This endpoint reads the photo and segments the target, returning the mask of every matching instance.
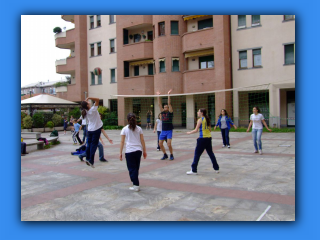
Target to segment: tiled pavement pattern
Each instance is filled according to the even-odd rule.
[[[66,135],[60,135],[60,144],[45,150],[36,150],[36,146],[26,148],[31,153],[21,158],[21,221],[28,221],[256,221],[270,205],[270,210],[262,217],[261,221],[295,221],[295,133],[263,133],[262,138],[264,155],[253,154],[253,146],[250,133],[230,133],[231,143],[231,149],[221,148],[222,144],[220,132],[212,132],[213,149],[220,167],[220,174],[214,172],[208,155],[204,151],[198,167],[198,175],[186,175],[192,162],[197,135],[187,135],[185,130],[175,130],[173,135],[174,161],[161,161],[162,154],[156,151],[156,134],[151,131],[144,130],[148,156],[146,160],[142,159],[139,178],[141,187],[141,192],[133,192],[128,189],[131,185],[125,161],[119,161],[118,157],[120,138],[120,131],[106,131],[114,142],[111,146],[105,138],[104,154],[109,163],[99,162],[97,149],[94,169],[79,161],[78,157],[69,154],[79,146],[73,146],[70,132]],[[289,147],[279,147],[279,145],[292,145]]]

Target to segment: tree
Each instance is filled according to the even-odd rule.
[[[52,123],[53,121],[54,126],[58,126],[62,123],[61,122],[62,117],[58,114],[54,114],[52,118]]]
[[[27,129],[28,129],[32,128],[33,122],[33,120],[31,116],[27,115],[24,119],[23,117],[23,126]]]

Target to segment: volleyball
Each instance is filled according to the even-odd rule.
[[[97,75],[101,75],[102,71],[101,68],[98,67],[94,69],[94,74]]]

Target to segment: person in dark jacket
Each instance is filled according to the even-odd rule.
[[[218,125],[220,127],[223,142],[223,146],[221,147],[226,147],[226,145],[229,149],[230,147],[229,132],[232,125],[236,130],[237,128],[234,124],[231,119],[228,115],[227,111],[224,109],[222,109],[218,119],[218,121],[214,129],[215,130]]]

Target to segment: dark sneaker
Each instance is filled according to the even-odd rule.
[[[159,160],[163,160],[168,159],[168,155],[166,154],[164,154],[162,158]]]
[[[170,161],[174,160],[174,157],[172,153],[170,156],[170,160],[169,158]]]
[[[108,162],[108,160],[104,159],[100,159],[101,162]]]
[[[84,161],[82,157],[78,156],[80,160],[80,161]]]

